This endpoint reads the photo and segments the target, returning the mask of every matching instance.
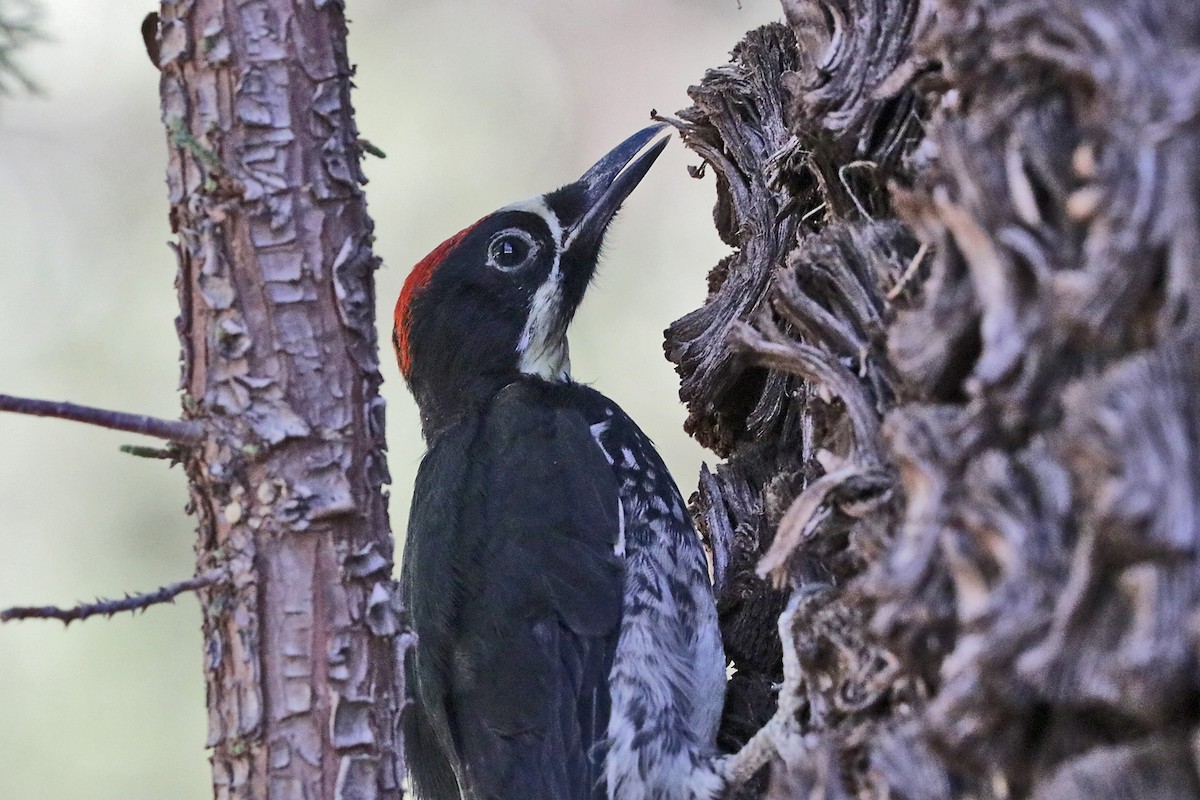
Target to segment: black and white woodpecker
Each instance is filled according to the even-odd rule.
[[[407,665],[412,702],[405,714],[407,759],[417,796],[423,800],[694,800],[716,797],[722,782],[714,765],[714,740],[724,696],[725,664],[705,557],[678,490],[650,440],[613,401],[570,378],[566,331],[596,270],[602,240],[612,218],[667,144],[658,124],[632,135],[588,170],[581,179],[553,192],[502,208],[451,237],[412,269],[396,305],[393,341],[402,372],[418,404],[428,450],[419,468],[403,559],[402,594],[419,641]]]

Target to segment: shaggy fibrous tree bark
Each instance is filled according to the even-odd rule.
[[[755,31],[696,88],[679,128],[718,179],[717,227],[736,252],[711,273],[709,302],[668,330],[668,355],[678,366],[693,433],[728,459],[701,478],[695,513],[713,544],[726,648],[736,665],[723,732],[729,747],[750,741],[729,767],[740,782],[770,761],[769,782],[744,784],[744,797],[1042,798],[1198,797],[1200,583],[1196,566],[1200,480],[1200,218],[1197,209],[1200,115],[1200,6],[1166,0],[784,0],[787,23]],[[775,607],[783,646],[772,641]]]

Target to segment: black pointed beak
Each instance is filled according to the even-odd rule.
[[[637,132],[616,147],[597,162],[571,187],[580,193],[577,217],[567,228],[565,238],[565,250],[589,260],[594,258],[598,251],[606,229],[623,202],[638,185],[667,144],[669,138],[663,137],[650,144],[667,126],[663,123],[656,123]]]

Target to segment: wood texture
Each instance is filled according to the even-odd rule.
[[[702,475],[694,511],[714,550],[723,632],[736,668],[722,732],[726,747],[751,742],[733,763],[740,779],[771,763],[743,797],[1075,798],[1197,797],[1199,597],[1196,574],[1200,377],[1200,215],[1196,214],[1200,118],[1200,6],[1166,0],[783,0],[787,23],[754,31],[690,93],[695,106],[680,113],[683,136],[717,177],[716,228],[736,252],[712,270],[708,301],[668,330],[667,354],[678,365],[692,432],[728,459]]]
[[[202,591],[211,756],[216,798],[399,798],[402,773],[397,727],[403,693],[400,657],[406,645],[391,571],[393,554],[381,484],[387,483],[371,275],[376,265],[363,193],[340,2],[169,0],[162,4],[158,46],[163,116],[169,145],[168,188],[178,256],[184,402],[188,417],[204,422],[210,435],[185,461],[199,532],[199,569],[225,568],[230,581]]]

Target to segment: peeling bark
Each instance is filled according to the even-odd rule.
[[[185,459],[199,531],[198,568],[227,570],[229,581],[201,591],[214,792],[217,798],[284,797],[399,798],[402,775],[398,723],[404,693],[399,665],[406,645],[392,573],[392,546],[381,485],[387,481],[374,321],[372,229],[363,194],[340,2],[167,0],[162,6],[157,47],[163,115],[169,145],[168,190],[178,258],[185,411],[208,428],[208,439]]]
[[[1166,0],[783,0],[787,23],[749,33],[726,66],[708,72],[681,116],[683,137],[717,176],[716,225],[736,251],[711,272],[708,302],[668,330],[667,353],[678,364],[691,432],[728,459],[703,475],[693,509],[714,550],[723,633],[736,668],[721,736],[727,748],[750,741],[733,762],[739,778],[770,762],[769,775],[741,788],[744,797],[1072,798],[1197,797],[1200,585],[1197,574],[1200,425],[1200,215],[1196,214],[1200,140],[1200,6]],[[782,652],[773,636],[782,609]]]

